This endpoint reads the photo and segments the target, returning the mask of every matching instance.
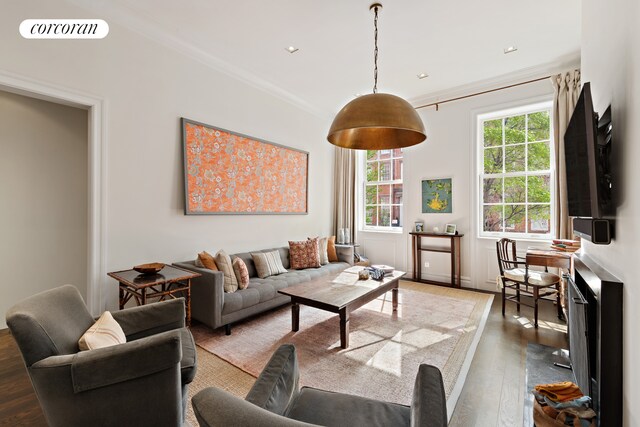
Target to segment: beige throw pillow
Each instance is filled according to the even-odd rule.
[[[82,336],[78,342],[80,350],[90,350],[120,344],[126,343],[126,337],[122,328],[115,320],[109,311],[105,311],[100,317]]]
[[[328,237],[323,237],[325,238],[319,238],[318,241],[318,247],[320,262],[321,265],[325,265],[329,263],[328,254],[327,247],[328,249]]]
[[[285,273],[287,272],[282,263],[279,252],[275,251],[267,252],[251,253],[256,269],[259,278],[264,278],[275,275]]]
[[[224,250],[220,250],[215,257],[215,261],[218,268],[223,273],[224,277],[224,291],[228,293],[234,293],[238,288],[238,283],[233,269],[232,262],[230,257]]]

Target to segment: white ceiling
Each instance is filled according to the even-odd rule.
[[[334,114],[357,93],[371,93],[373,84],[373,13],[368,10],[372,0],[279,0],[275,1],[255,0],[70,0],[83,6],[105,14],[147,35],[204,57],[213,66],[287,98],[321,114]],[[580,0],[386,0],[379,16],[379,92],[388,92],[413,100],[478,82],[493,80],[497,77],[577,61],[580,49]],[[505,55],[502,48],[517,45],[517,52]],[[291,55],[284,49],[291,45],[298,47],[299,51]],[[422,71],[430,75],[421,81],[415,76]]]

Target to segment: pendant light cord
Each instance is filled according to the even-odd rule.
[[[373,94],[377,93],[378,68],[378,24],[377,26],[378,20],[378,6],[375,6],[374,9],[374,81]]]

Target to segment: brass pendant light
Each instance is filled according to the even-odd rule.
[[[377,93],[378,27],[377,29],[378,10],[382,8],[381,3],[374,3],[370,7],[374,12],[374,81],[373,94],[361,96],[351,101],[340,110],[334,119],[329,131],[327,138],[330,143],[340,147],[352,149],[375,150],[407,147],[420,143],[426,139],[425,129],[423,123],[415,109],[405,100],[395,95],[381,93]]]

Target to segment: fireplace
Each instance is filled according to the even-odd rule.
[[[622,424],[622,283],[587,256],[588,255],[574,255],[574,274],[568,284],[568,319],[571,363],[576,382],[585,394],[591,395],[593,401],[593,407],[598,416],[598,426],[618,426]]]

